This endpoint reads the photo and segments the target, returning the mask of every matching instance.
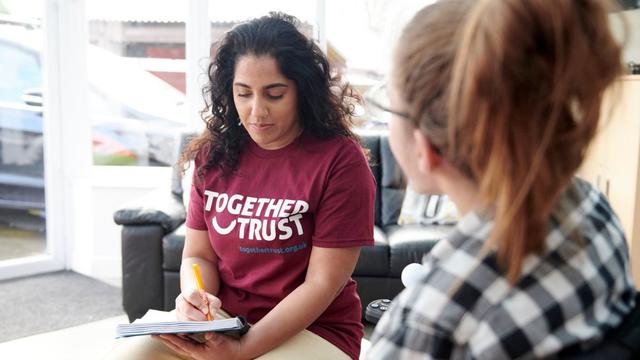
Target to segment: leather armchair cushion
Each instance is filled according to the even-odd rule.
[[[387,188],[383,187],[380,191],[379,195],[381,198],[381,226],[384,228],[391,225],[396,225],[399,218],[404,197],[405,191],[402,189]]]
[[[391,151],[388,137],[382,137],[380,140],[380,152],[381,172],[380,187],[379,192],[381,204],[381,220],[380,224],[383,228],[387,226],[396,224],[399,216],[404,197],[405,180],[401,170],[397,164]]]
[[[165,189],[159,189],[129,204],[114,213],[114,221],[120,225],[159,225],[167,232],[172,231],[185,221],[186,217],[186,212],[181,199]]]
[[[186,226],[183,224],[174,231],[164,236],[162,240],[163,258],[162,269],[170,271],[179,271],[181,263],[183,249],[184,247],[186,230]]]
[[[183,174],[182,169],[177,166],[174,166],[172,171],[171,188],[172,193],[180,198],[182,198],[185,191],[189,191],[190,190],[183,187],[183,176],[189,176],[187,173]],[[181,134],[180,147],[180,153],[185,147],[192,139],[199,134],[187,132]],[[193,167],[193,163],[189,165],[192,170]]]
[[[404,189],[406,185],[406,181],[399,166],[396,161],[391,149],[388,137],[382,137],[380,140],[380,160],[382,169],[381,186],[385,188]]]
[[[444,225],[435,225],[426,227],[422,225],[417,224],[415,225],[395,225],[385,228],[390,251],[389,262],[390,263],[388,276],[393,277],[400,277],[402,271],[407,264],[415,262],[420,264],[424,255],[429,253],[433,246],[450,231],[454,228],[454,226]]]
[[[163,293],[164,311],[170,311],[175,308],[175,300],[180,292],[180,276],[179,272],[175,271],[163,271],[164,285]]]
[[[381,229],[376,226],[374,228],[374,246],[362,246],[359,258],[352,276],[378,276],[383,277],[388,274],[389,264],[389,247],[386,235]]]
[[[160,240],[165,231],[158,225],[139,225],[137,226],[123,226],[122,231],[122,253],[127,255],[123,257],[122,269],[123,275],[123,305],[131,321],[144,315],[148,309],[163,309],[163,300],[161,296],[163,289],[161,262],[162,245]]]
[[[366,135],[361,137],[362,142],[362,146],[369,150],[369,165],[376,181],[375,209],[374,216],[374,223],[377,225],[382,225],[381,212],[382,201],[380,195],[382,174],[380,158],[380,135]]]

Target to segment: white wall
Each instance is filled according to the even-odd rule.
[[[636,63],[640,63],[640,9],[635,9],[622,12],[622,13],[610,15],[612,30],[618,39],[622,39],[622,36],[624,27],[619,15],[622,14],[625,20],[627,29],[628,30],[623,56],[625,62],[632,61]]]
[[[91,182],[92,209],[82,216],[91,218],[92,225],[91,236],[84,242],[73,247],[72,256],[72,269],[88,276],[105,279],[112,280],[121,278],[121,227],[115,224],[113,220],[113,213],[127,204],[138,199],[158,189],[162,191],[170,191],[171,167],[93,167]]]

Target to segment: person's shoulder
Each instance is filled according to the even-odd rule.
[[[624,234],[620,222],[608,201],[606,195],[591,183],[578,177],[574,177],[570,181],[566,188],[561,194],[552,215],[557,225],[551,227],[551,233],[554,231],[560,231],[565,238],[571,238],[572,230],[579,229],[583,238],[590,239],[600,236],[604,232],[608,233],[607,237],[614,242],[619,242],[624,243]]]
[[[574,176],[569,182],[566,188],[561,195],[561,200],[567,202],[571,202],[575,204],[580,204],[586,202],[607,202],[606,197],[598,188],[588,181],[577,176]]]
[[[210,153],[210,146],[211,145],[207,144],[200,147],[200,148],[196,154],[194,160],[194,164],[196,168],[198,168],[205,165],[208,161]]]
[[[322,154],[333,158],[337,161],[351,163],[366,161],[365,152],[357,139],[352,138],[342,135],[334,135],[329,137],[323,138],[309,136],[306,140],[305,150],[312,153]]]
[[[398,329],[402,328],[405,333],[415,339],[421,338],[426,340],[430,334],[436,333],[443,338],[452,338],[458,327],[464,312],[461,306],[452,306],[453,300],[446,291],[454,284],[449,284],[443,287],[442,280],[447,281],[437,269],[431,269],[419,283],[402,290],[393,301],[388,315],[387,326]]]
[[[371,339],[372,343],[367,355],[367,359],[380,359],[414,357],[418,354],[426,358],[448,358],[455,352],[457,347],[453,329],[446,320],[447,309],[455,307],[447,296],[436,289],[426,284],[406,288],[394,299],[390,307],[377,324]]]
[[[315,146],[332,148],[337,147],[348,147],[359,146],[358,142],[354,139],[340,134],[336,134],[325,137],[316,136],[312,134],[306,134],[303,139],[305,143],[309,146]]]
[[[207,181],[207,179],[217,178],[217,174],[220,174],[221,170],[220,168],[207,166],[209,162],[211,154],[211,148],[209,144],[206,144],[201,147],[196,154],[191,165],[188,167],[193,168],[189,171],[192,175],[194,185],[203,186]]]
[[[484,312],[492,301],[504,297],[509,288],[500,284],[506,284],[483,258],[474,256],[468,249],[460,249],[459,245],[444,238],[435,245],[431,252],[439,253],[437,257],[426,255],[423,261],[424,272],[417,283],[404,289],[393,302],[388,319],[381,325],[387,327],[380,332],[391,334],[391,339],[400,333],[411,341],[402,345],[412,348],[426,349],[428,353],[438,348],[455,347],[455,343],[466,343],[477,330]]]

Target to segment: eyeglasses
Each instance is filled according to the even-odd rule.
[[[366,104],[370,105],[377,110],[381,111],[409,120],[410,118],[409,114],[405,112],[397,111],[390,108],[389,99],[386,89],[386,83],[373,88],[364,95],[364,97]]]
[[[394,115],[409,121],[413,123],[412,118],[408,113],[391,109],[389,103],[389,98],[386,89],[387,83],[380,85],[373,88],[364,95],[364,97],[366,104],[371,106],[377,110],[386,113]],[[442,155],[444,154],[443,150],[434,145],[433,142],[430,142],[431,147],[437,154]]]

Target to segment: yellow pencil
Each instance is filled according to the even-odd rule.
[[[198,264],[195,263],[191,265],[195,276],[198,288],[200,290],[204,291],[204,286],[202,278],[200,273]],[[211,313],[210,314],[209,304],[206,296],[203,292],[203,298],[207,307],[208,311],[206,315],[207,315],[207,320],[210,321],[212,320]]]

